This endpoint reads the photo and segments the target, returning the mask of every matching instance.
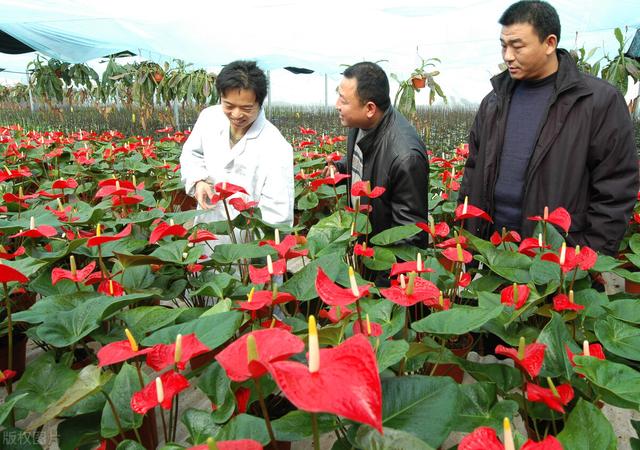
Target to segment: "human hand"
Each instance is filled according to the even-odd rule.
[[[195,189],[195,198],[202,209],[212,209],[213,206],[210,201],[211,197],[214,195],[214,191],[212,185],[203,180],[196,182]]]
[[[327,165],[323,168],[321,176],[324,178],[330,177],[334,174],[338,172],[337,168],[333,163],[332,161],[328,160],[327,161]]]

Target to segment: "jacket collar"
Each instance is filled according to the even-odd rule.
[[[374,143],[378,141],[378,136],[383,135],[393,121],[393,119],[395,112],[394,107],[390,105],[385,112],[381,120],[375,128],[368,130],[367,134],[360,140],[358,144],[360,148],[363,152],[368,152],[372,148]]]
[[[265,109],[261,108],[258,116],[244,136],[245,139],[254,139],[258,137],[265,126],[267,122],[264,110]]]
[[[559,63],[556,82],[556,95],[575,87],[579,87],[586,88],[586,84],[582,80],[581,74],[578,69],[571,56],[565,49],[557,49],[556,52]],[[490,79],[494,90],[500,99],[510,96],[517,82],[510,77],[508,69]]]

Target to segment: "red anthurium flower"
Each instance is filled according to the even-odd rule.
[[[335,175],[324,178],[313,180],[311,183],[311,191],[315,191],[322,185],[334,185],[340,182],[345,179],[350,178],[350,175],[339,173],[333,173]]]
[[[553,309],[558,312],[566,310],[578,311],[584,309],[584,305],[576,304],[573,300],[573,291],[570,291],[569,295],[563,294],[558,294],[553,297]]]
[[[301,126],[300,127],[300,133],[304,135],[317,135],[317,131],[310,128],[305,128]]]
[[[130,194],[129,195],[113,196],[111,200],[114,207],[122,205],[132,205],[140,203],[145,199],[141,195]]]
[[[318,176],[323,172],[319,170],[309,173],[305,173],[304,169],[302,169],[294,176],[295,180],[305,181],[306,180],[314,178]]]
[[[598,256],[596,252],[590,248],[585,246],[585,247],[576,248],[577,255],[576,256],[576,263],[580,269],[586,271],[590,269],[594,266],[597,261]]]
[[[274,317],[272,319],[261,322],[260,325],[263,328],[276,328],[291,332],[293,328],[293,327],[283,322],[278,320]]]
[[[514,283],[514,284],[505,288],[501,292],[501,303],[505,304],[509,306],[514,306],[515,303],[515,309],[520,309],[526,302],[530,293],[530,288],[526,285],[518,285]]]
[[[29,204],[25,202],[27,200],[37,198],[39,194],[17,195],[10,193],[6,193],[2,196],[5,203],[17,203],[23,208],[28,208]]]
[[[365,213],[373,211],[371,210],[373,209],[371,205],[367,204],[361,204],[359,208],[359,213]],[[348,206],[344,206],[345,211],[352,213],[355,213],[356,211],[355,209]]]
[[[101,281],[96,292],[100,292],[108,296],[112,296],[116,297],[124,295],[125,293],[123,286],[119,283],[111,279],[106,279]]]
[[[564,384],[554,387],[552,382],[550,390],[532,383],[527,383],[526,388],[526,395],[528,400],[532,402],[543,402],[550,408],[561,413],[565,412],[563,406],[568,404],[574,398],[574,391],[570,384]]]
[[[528,220],[537,221],[545,221],[556,225],[565,231],[565,233],[568,233],[570,228],[571,222],[571,217],[567,210],[561,207],[557,208],[553,212],[549,213],[548,211],[548,207],[545,207],[543,216],[536,216],[528,217]]]
[[[153,244],[164,238],[168,236],[175,236],[182,237],[186,235],[187,231],[182,225],[174,224],[168,224],[162,220],[151,233],[149,239],[149,243]]]
[[[15,252],[8,252],[5,248],[0,245],[0,259],[5,259],[10,260],[14,259],[18,256],[20,256],[25,253],[25,249],[24,246],[20,246]]]
[[[362,334],[368,337],[377,337],[381,335],[383,331],[381,325],[377,323],[369,321],[368,314],[366,320],[362,323],[364,330],[361,329],[360,320],[355,320],[352,328],[353,334]]]
[[[490,216],[486,212],[479,208],[468,204],[468,200],[466,197],[464,203],[458,205],[454,212],[455,220],[463,220],[469,218],[480,218],[488,221],[493,222]]]
[[[317,350],[317,332],[314,326],[310,327],[310,366],[292,361],[282,361],[270,363],[269,371],[285,395],[297,408],[309,412],[326,412],[339,415],[352,420],[370,425],[382,433],[382,401],[381,386],[375,354],[368,339],[359,333],[334,348]],[[313,334],[316,343],[311,343]]]
[[[215,443],[217,450],[261,450],[263,449],[262,445],[258,442],[253,440],[247,439],[242,440],[224,441],[216,441]],[[191,447],[186,450],[209,450],[210,446],[206,443]]]
[[[297,146],[297,148],[302,149],[306,147],[315,145],[315,142],[313,141],[301,141]]]
[[[542,245],[542,234],[538,239],[534,238],[527,238],[522,241],[519,246],[518,252],[526,255],[531,257],[535,257],[536,253],[532,250],[537,249],[546,249],[550,248],[550,245]]]
[[[222,183],[218,183],[214,186],[216,191],[219,195],[221,199],[225,199],[237,193],[249,194],[247,192],[243,187],[236,185],[231,183],[223,182]]]
[[[304,350],[304,342],[298,337],[285,330],[278,328],[270,328],[256,331],[243,335],[220,352],[215,358],[225,370],[228,376],[232,381],[241,382],[262,376],[267,371],[266,366],[275,361],[287,359],[291,356]],[[247,340],[250,335],[255,339],[257,358],[249,365]]]
[[[279,244],[272,240],[264,240],[259,243],[260,246],[269,245],[277,251],[280,258],[289,259],[294,258],[300,256],[304,256],[308,254],[308,250],[293,250],[293,247],[297,245],[298,243],[296,236],[292,235],[287,235]],[[276,233],[280,234],[276,229]]]
[[[546,349],[546,345],[541,343],[534,343],[526,345],[523,336],[520,339],[520,344],[518,349],[504,347],[506,346],[498,345],[495,349],[495,353],[512,358],[516,364],[526,372],[528,373],[531,378],[538,376],[544,360],[544,354]]]
[[[344,288],[334,283],[319,266],[315,283],[316,290],[320,298],[327,304],[332,306],[336,305],[345,306],[353,303],[360,298],[369,294],[369,284],[361,286],[357,285],[352,267],[349,270],[349,275],[351,288]]]
[[[248,404],[250,398],[251,390],[240,386],[234,393],[236,400],[239,415],[240,414],[246,413]]]
[[[496,431],[492,428],[488,427],[477,427],[474,431],[463,438],[458,446],[458,450],[504,450],[505,448],[501,441],[498,439]]]
[[[535,442],[531,440],[527,440],[523,445],[520,450],[563,450],[563,445],[553,436],[549,435],[541,441]]]
[[[354,312],[345,306],[341,306],[335,305],[329,308],[329,310],[321,309],[319,313],[319,317],[329,319],[333,323],[337,323],[346,317],[347,317]]]
[[[173,127],[169,126],[163,128],[155,130],[155,132],[160,134],[161,133],[169,133],[173,132]]]
[[[36,194],[41,197],[44,197],[49,199],[53,199],[62,198],[63,196],[63,194],[59,193],[60,194],[50,193],[49,192],[42,190],[41,190],[36,193]]]
[[[354,247],[354,254],[357,255],[372,258],[374,257],[374,249],[371,247],[366,247],[366,244],[356,244]]]
[[[40,225],[36,227],[34,226],[29,229],[10,236],[8,238],[25,237],[35,238],[50,237],[54,236],[58,233],[55,228],[49,225]]]
[[[520,235],[515,231],[508,231],[503,235],[496,230],[490,238],[490,242],[495,246],[497,246],[504,242],[513,242],[517,243],[521,241]]]
[[[146,385],[141,391],[134,393],[131,399],[131,407],[133,411],[139,414],[144,414],[151,409],[159,405],[166,410],[171,409],[173,397],[183,390],[189,387],[189,382],[184,376],[174,371],[170,370],[161,375],[158,379],[160,380],[162,388],[162,392],[160,396],[158,394],[158,382],[155,380]]]
[[[96,235],[88,239],[87,244],[86,242],[87,247],[91,247],[103,244],[107,242],[115,241],[121,239],[130,235],[132,230],[132,225],[133,224],[129,223],[118,233],[114,235],[102,235],[101,232],[100,225],[97,226],[96,231]]]
[[[449,225],[445,222],[441,222],[433,225],[433,227],[429,224],[422,222],[420,222],[415,224],[417,226],[427,233],[433,237],[431,238],[441,237],[439,238],[445,237],[449,234],[450,230]]]
[[[602,345],[597,343],[590,344],[586,341],[584,341],[583,350],[583,352],[577,355],[574,354],[566,344],[565,349],[570,362],[572,366],[575,366],[574,359],[575,356],[591,356],[601,360],[606,360]],[[586,352],[584,350],[588,351]]]
[[[361,196],[365,196],[369,198],[376,198],[381,196],[387,189],[381,186],[377,186],[371,189],[370,181],[361,180],[353,184],[351,188],[351,195],[359,197]]]
[[[402,306],[411,306],[419,302],[438,301],[440,295],[440,291],[435,284],[418,276],[410,276],[408,281],[404,287],[402,281],[400,285],[393,286],[389,288],[381,288],[380,293],[387,299]],[[400,276],[404,279],[404,274]],[[412,284],[412,278],[413,280],[413,287]]]
[[[471,282],[472,281],[471,274],[467,272],[465,272],[460,274],[460,277],[458,281],[458,286],[463,287],[461,288],[466,288]]]
[[[28,167],[23,166],[17,169],[10,169],[6,167],[2,170],[0,170],[0,183],[10,179],[13,179],[33,176]]]
[[[442,253],[444,257],[453,262],[461,262],[467,264],[472,261],[473,257],[471,253],[463,249],[459,243],[455,248],[453,247],[446,248]]]
[[[271,306],[273,303],[273,295],[272,291],[262,290],[264,291],[255,291],[255,288],[252,288],[251,292],[247,296],[247,301],[239,302],[239,308],[242,310],[255,311],[267,306]]]
[[[467,248],[468,243],[468,239],[466,237],[462,236],[456,236],[458,237],[451,238],[444,241],[436,245],[436,247],[441,248],[446,248],[453,247],[455,248],[459,243],[462,247],[463,248]]]
[[[108,344],[104,346],[98,351],[97,355],[99,362],[98,366],[102,367],[122,362],[138,356],[148,354],[151,350],[151,348],[139,349],[136,340],[127,328],[125,332],[127,336],[126,340],[114,342]]]
[[[258,201],[246,201],[242,198],[236,197],[237,198],[230,199],[229,202],[236,210],[240,212],[253,208],[258,205]]]
[[[261,284],[270,281],[272,275],[282,275],[286,270],[286,259],[279,259],[272,263],[271,262],[271,258],[268,254],[267,259],[267,265],[262,268],[257,268],[251,264],[249,267],[249,273],[251,282],[255,284]]]
[[[200,264],[192,263],[194,264],[190,264],[186,265],[186,270],[191,273],[197,273],[203,270],[204,269],[204,265]]]
[[[168,344],[158,344],[152,347],[151,351],[147,354],[146,361],[147,365],[156,371],[160,371],[169,366],[175,363],[179,370],[183,370],[190,359],[211,350],[207,346],[200,342],[194,333],[192,333],[178,338],[181,342],[179,354],[179,361],[176,363],[176,343]]]
[[[71,261],[71,270],[65,270],[61,268],[57,267],[53,269],[51,275],[52,285],[57,284],[60,280],[64,279],[68,279],[75,283],[81,283],[85,282],[87,278],[91,275],[96,266],[96,261],[91,261],[88,265],[81,269],[76,270],[75,265],[75,260],[73,255],[70,257]]]
[[[0,383],[5,383],[16,376],[17,372],[12,370],[6,369],[7,370],[0,371]]]
[[[216,236],[208,230],[198,229],[191,234],[188,238],[189,243],[197,243],[210,240],[217,240]]]
[[[72,205],[67,205],[62,210],[58,210],[45,205],[45,209],[49,211],[58,218],[59,222],[75,222],[80,218],[71,216],[70,215],[72,211]]]
[[[425,267],[422,261],[422,256],[418,252],[416,261],[409,261],[401,263],[393,263],[390,274],[390,278],[400,274],[405,273],[414,272],[418,273],[433,272],[434,270],[430,268]]]
[[[52,184],[52,188],[55,189],[75,189],[79,186],[76,180],[72,178],[69,178],[65,180],[61,178],[61,179],[57,180]]]

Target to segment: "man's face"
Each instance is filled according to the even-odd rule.
[[[367,108],[366,104],[363,105],[357,93],[357,81],[355,77],[353,78],[343,78],[338,88],[338,98],[336,102],[336,108],[339,114],[340,121],[343,126],[353,128],[362,128],[366,126],[367,122]]]
[[[541,42],[531,23],[518,23],[507,26],[503,26],[500,37],[503,59],[508,68],[511,78],[518,80],[532,80],[545,78],[556,71],[556,61],[554,57],[557,40],[553,34]]]
[[[221,95],[221,102],[223,111],[229,120],[233,128],[246,131],[258,117],[260,110],[260,106],[256,99],[254,90],[240,89],[229,89]]]

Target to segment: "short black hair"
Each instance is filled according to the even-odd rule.
[[[499,24],[503,26],[508,26],[519,23],[527,23],[532,25],[539,38],[542,43],[548,36],[552,34],[556,36],[558,41],[560,41],[561,34],[561,29],[560,20],[555,8],[545,1],[537,0],[524,0],[515,3],[508,7],[499,19]]]
[[[250,61],[238,60],[225,65],[216,78],[215,85],[219,97],[223,97],[229,89],[244,89],[253,91],[260,106],[262,106],[264,100],[267,94],[267,79],[264,72],[257,65],[255,61]]]
[[[388,79],[383,69],[378,65],[372,62],[360,62],[351,66],[344,71],[343,76],[349,79],[355,78],[357,82],[357,94],[363,104],[370,101],[383,111],[386,111],[390,105],[390,100],[389,93],[390,91]]]

